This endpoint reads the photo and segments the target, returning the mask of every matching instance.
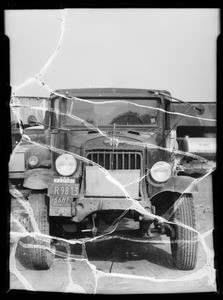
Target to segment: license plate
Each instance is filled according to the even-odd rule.
[[[70,205],[72,202],[72,197],[64,195],[65,196],[60,196],[52,195],[50,198],[50,204],[53,206],[70,206]]]
[[[53,183],[50,188],[49,197],[50,195],[50,201],[52,205],[62,206],[65,205],[70,205],[72,201],[73,198],[78,196],[79,194],[79,184],[61,184]]]

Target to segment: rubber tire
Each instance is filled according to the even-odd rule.
[[[195,268],[197,259],[197,248],[198,244],[196,240],[197,236],[197,233],[193,231],[178,225],[174,225],[175,237],[170,238],[171,242],[171,249],[173,261],[176,268],[182,270],[192,270]],[[195,229],[196,229],[194,204],[192,194],[186,194],[182,196],[179,204],[176,209],[171,218],[171,221],[178,221]],[[176,201],[179,197],[179,193],[173,197],[175,197],[174,202],[177,203]]]
[[[31,264],[35,269],[41,270],[45,270],[50,268],[53,263],[55,257],[55,253],[54,248],[51,244],[51,240],[50,237],[37,237],[36,238],[32,237],[28,237],[28,243],[34,246],[34,247],[31,246],[29,253]],[[45,194],[31,194],[29,197],[29,202],[31,207],[33,211],[33,214],[40,232],[49,236],[49,232],[48,209],[46,201],[46,197]],[[28,227],[28,231],[31,232],[35,231],[31,222],[31,218],[29,218]]]

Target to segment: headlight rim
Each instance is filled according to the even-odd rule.
[[[60,155],[56,158],[55,163],[55,169],[57,173],[61,176],[68,177],[72,175],[76,172],[77,168],[77,161],[75,157],[72,154],[64,153]],[[59,170],[59,166],[57,165],[59,160],[63,158],[64,156],[72,158],[74,162],[74,166],[71,170],[70,172],[64,173],[63,171]]]
[[[172,174],[172,168],[171,164],[165,161],[159,161],[155,163],[154,163],[149,172],[150,177],[155,183],[159,184],[163,184],[165,183],[171,178]],[[156,176],[154,176],[153,171],[154,167],[161,163],[165,164],[168,168],[169,166],[169,171],[168,171],[169,173],[167,177],[166,176],[165,180],[157,180]]]
[[[34,168],[38,165],[39,161],[38,157],[36,155],[32,155],[28,157],[27,162],[27,163],[30,168]],[[33,157],[34,158],[36,159],[36,163],[35,164],[31,164],[30,161]]]

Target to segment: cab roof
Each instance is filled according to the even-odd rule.
[[[165,90],[155,90],[145,89],[123,88],[85,88],[83,89],[61,89],[55,90],[56,93],[69,97],[75,97],[96,98],[94,97],[101,98],[114,98],[112,97],[119,98],[124,98],[122,97],[131,98],[136,98],[138,97],[141,98],[158,96],[153,94],[159,92],[161,92],[170,95],[170,92],[169,92]]]

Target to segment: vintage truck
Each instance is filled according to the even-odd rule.
[[[211,135],[201,137],[203,142],[189,137],[183,131],[178,140],[177,133],[178,127],[187,114],[189,120],[204,116],[204,107],[198,103],[181,103],[174,101],[169,92],[164,90],[156,90],[108,88],[98,89],[82,89],[56,90],[48,100],[48,108],[42,126],[27,128],[21,141],[12,153],[9,165],[9,179],[12,185],[26,191],[25,201],[30,205],[33,211],[33,218],[29,213],[25,218],[24,225],[29,232],[36,231],[36,236],[28,236],[28,242],[33,246],[30,251],[30,259],[36,269],[49,269],[54,260],[54,243],[56,237],[79,239],[90,235],[95,238],[100,232],[101,224],[111,227],[113,232],[116,225],[121,223],[125,217],[137,223],[136,229],[131,231],[131,235],[149,238],[153,233],[169,236],[174,266],[178,269],[189,270],[195,268],[197,257],[197,241],[193,195],[197,190],[191,168],[184,168],[184,164],[198,163],[207,166],[206,155],[215,155],[215,130],[211,130]],[[174,109],[176,105],[184,105],[184,111],[179,116]],[[33,226],[36,221],[37,227]]]

